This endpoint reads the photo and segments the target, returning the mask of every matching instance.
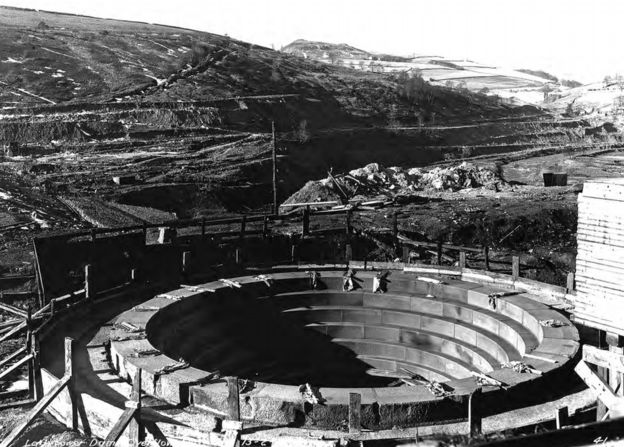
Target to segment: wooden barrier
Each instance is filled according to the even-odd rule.
[[[624,397],[617,395],[618,388],[614,390],[609,382],[609,376],[614,377],[618,374],[624,373],[624,356],[622,353],[599,349],[592,346],[583,345],[582,352],[582,359],[575,368],[575,371],[587,385],[591,389],[595,392],[597,398],[603,406],[597,410],[597,419],[602,420],[608,417],[614,418],[624,416]],[[589,368],[588,363],[598,366],[598,373],[595,373]]]
[[[519,259],[521,259],[517,256],[513,256],[512,259],[512,276],[514,280],[519,278],[520,274],[520,263]]]
[[[87,264],[84,268],[84,283],[85,297],[88,299],[92,299],[94,295],[93,283],[92,278],[92,270],[91,265]]]
[[[191,252],[189,251],[184,251],[182,254],[182,270],[183,274],[187,275],[190,271],[191,263]]]
[[[361,394],[357,393],[349,393],[349,418],[348,425],[349,433],[359,433],[361,430]]]
[[[464,251],[460,251],[459,254],[459,260],[458,265],[459,263],[459,268],[463,269],[466,268],[466,252]]]
[[[0,447],[8,447],[16,441],[32,422],[36,417],[40,415],[61,392],[65,388],[71,386],[70,384],[74,378],[73,359],[73,340],[69,338],[65,338],[65,366],[66,364],[65,374],[52,388],[28,413],[23,419],[0,443]],[[72,411],[74,412],[71,416],[70,421],[77,421],[78,416],[74,406],[72,404]],[[70,395],[72,394],[70,390]]]
[[[556,415],[556,427],[557,429],[561,429],[566,426],[569,425],[569,419],[568,408],[569,407],[565,406],[563,407],[558,409]]]
[[[145,437],[145,431],[140,417],[141,411],[141,379],[142,371],[139,367],[135,373],[133,380],[130,398],[125,404],[126,408],[109,433],[104,441],[104,445],[109,446],[114,446],[116,442],[120,439],[127,427],[128,429],[129,447],[139,447],[142,443]]]
[[[567,276],[566,285],[566,289],[567,293],[572,293],[575,289],[575,273],[573,272],[569,272]]]
[[[468,415],[469,429],[470,437],[476,437],[482,435],[482,410],[481,406],[482,390],[481,388],[477,388],[469,397],[468,408]]]
[[[304,209],[303,213],[302,222],[302,236],[308,236],[310,231],[310,213],[311,213],[309,204]]]
[[[240,421],[239,390],[238,377],[227,377],[228,395],[228,419],[235,421]]]

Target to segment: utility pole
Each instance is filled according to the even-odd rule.
[[[272,174],[273,196],[273,214],[278,216],[279,212],[277,200],[277,166],[276,145],[275,128],[275,124],[272,120],[272,164],[273,162],[272,170],[273,170]]]

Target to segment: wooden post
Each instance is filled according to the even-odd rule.
[[[95,294],[93,289],[93,285],[92,268],[90,264],[86,264],[84,269],[85,281],[84,279],[85,299],[93,299]]]
[[[599,399],[597,400],[596,415],[596,421],[600,422],[604,419],[607,414],[608,409],[604,403]],[[608,368],[598,366],[596,372],[597,376],[605,382],[608,382]]]
[[[607,415],[608,409],[604,403],[599,399],[597,400],[596,415],[596,421],[602,421],[605,417]],[[597,366],[596,375],[606,383],[608,383],[609,370],[605,367],[601,366]],[[600,348],[604,348],[606,335],[606,331],[598,330],[598,345]]]
[[[138,272],[136,268],[132,268],[130,274],[130,278],[131,282],[136,282],[138,278]]]
[[[569,272],[567,276],[566,291],[568,293],[570,293],[575,290],[575,273],[573,272]]]
[[[27,308],[26,319],[26,329],[27,331],[31,331],[32,329],[32,308],[30,304],[29,304]],[[29,340],[26,340],[27,343],[29,343]]]
[[[569,407],[566,406],[562,407],[557,410],[556,419],[556,429],[560,429],[568,425],[569,425],[569,419],[568,408]]]
[[[297,262],[297,247],[295,243],[294,239],[291,239],[291,262],[293,263]]]
[[[436,261],[438,266],[442,265],[442,256],[443,246],[442,239],[439,239],[437,242],[437,261]]]
[[[140,416],[142,407],[141,400],[142,396],[141,389],[141,380],[142,372],[141,368],[137,368],[133,379],[132,390],[130,397],[130,401],[126,402],[126,407],[131,408],[137,408],[135,414],[128,426],[129,447],[139,447],[145,436],[144,428],[141,422]]]
[[[348,243],[345,248],[345,260],[347,263],[351,261],[352,259],[352,245]]]
[[[33,341],[32,322],[32,309],[29,304],[27,309],[26,324],[26,335],[25,344],[26,354],[32,354],[33,350],[32,341]],[[33,398],[35,385],[34,380],[35,376],[34,371],[34,366],[32,358],[28,363],[28,385],[29,397]]]
[[[31,358],[28,362],[27,366],[28,380],[28,394],[31,399],[34,395],[35,383],[34,379],[35,379],[33,359]],[[27,330],[25,344],[25,349],[26,355],[32,354],[33,350],[32,346],[33,334],[31,330],[29,329],[30,325],[27,325]]]
[[[277,162],[276,147],[275,124],[272,120],[272,175],[273,197],[273,215],[279,215],[279,210],[277,196]]]
[[[460,251],[459,254],[459,267],[463,269],[466,268],[466,252],[464,251]]]
[[[621,372],[617,369],[613,367],[608,369],[609,383],[610,387],[614,390],[619,389],[616,394],[623,395],[622,387],[624,387],[623,376]],[[624,342],[623,344],[621,338],[618,334],[607,332],[606,337],[606,342],[607,342],[609,351],[618,354],[624,354]]]
[[[408,246],[404,245],[402,247],[402,257],[403,263],[408,264],[410,263],[410,250]]]
[[[242,249],[239,247],[235,249],[235,263],[238,265],[242,265],[243,260],[242,259]]]
[[[201,233],[202,241],[206,240],[205,239],[206,233],[206,219],[207,218],[203,217],[201,223]]]
[[[482,396],[482,389],[478,388],[470,394],[468,405],[468,419],[469,423],[470,437],[474,437],[482,435],[482,422],[481,405],[480,401]]]
[[[240,421],[239,393],[239,386],[237,377],[227,377],[228,395],[228,419],[236,421]]]
[[[189,251],[184,251],[182,255],[182,271],[184,274],[188,274],[190,270],[191,258],[191,252]]]
[[[246,219],[247,219],[245,215],[243,215],[241,219],[240,230],[240,234],[239,238],[241,241],[244,240],[245,236],[246,228]]]
[[[31,353],[33,356],[32,361],[31,359],[33,374],[33,382],[32,397],[35,401],[39,401],[43,396],[40,367],[40,349],[39,332],[32,332],[31,349]]]
[[[518,279],[520,275],[520,263],[519,256],[512,256],[512,276],[514,280]]]
[[[359,433],[361,430],[361,394],[357,393],[349,393],[349,433]]]
[[[50,301],[50,318],[54,317],[55,311],[55,307],[56,299],[54,298],[53,297]]]
[[[268,232],[269,220],[268,216],[264,216],[263,222],[263,226],[262,235],[263,239],[266,239],[268,236]]]
[[[396,211],[393,215],[392,228],[393,239],[395,243],[395,245],[398,239],[398,214]]]
[[[350,209],[347,209],[345,215],[345,231],[347,239],[348,240],[350,239],[351,231],[351,219],[352,213]]]
[[[302,236],[306,236],[309,235],[310,219],[310,206],[308,205],[304,208],[303,212],[302,225]]]
[[[68,415],[68,419],[72,422],[67,424],[67,427],[74,430],[78,430],[78,415],[77,406],[76,385],[75,364],[74,353],[75,343],[72,338],[66,337],[64,345],[65,351],[65,376],[71,377],[68,383],[68,388],[67,388],[70,400],[70,410],[71,414]]]
[[[483,247],[484,262],[485,266],[485,270],[488,271],[490,270],[489,257],[489,248],[487,245]]]
[[[97,236],[96,230],[97,229],[93,228],[90,233],[91,233],[91,242],[95,242],[96,240],[96,234]]]

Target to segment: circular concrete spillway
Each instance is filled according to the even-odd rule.
[[[422,278],[401,272],[391,272],[385,284],[385,293],[373,293],[373,278],[377,272],[361,271],[356,273],[354,291],[343,291],[343,271],[322,271],[318,288],[312,289],[308,273],[301,271],[273,273],[270,285],[262,278],[249,276],[184,288],[160,295],[144,304],[142,309],[125,312],[117,320],[145,326],[147,338],[140,343],[112,342],[111,351],[120,372],[129,376],[137,366],[143,369],[147,391],[174,403],[191,403],[216,413],[227,413],[227,387],[214,374],[250,379],[255,385],[241,397],[241,411],[244,418],[267,423],[307,425],[336,428],[346,416],[349,392],[362,394],[362,416],[371,427],[403,426],[452,417],[465,411],[467,396],[481,385],[475,379],[474,374],[486,374],[504,384],[508,397],[528,383],[542,380],[567,362],[578,350],[577,331],[564,316],[522,293],[505,296],[501,289],[451,278]],[[426,386],[389,387],[396,377],[414,376],[443,383],[449,396],[434,396]],[[306,383],[316,386],[325,401],[324,405],[306,409],[298,386]],[[158,374],[158,368],[181,358],[191,365],[179,374]],[[515,361],[523,362],[544,373],[540,375],[522,373],[500,366]],[[136,358],[138,347],[155,349],[164,354],[156,358]],[[558,327],[544,327],[539,322],[544,320],[558,320],[564,325]],[[500,392],[497,386],[485,391]]]

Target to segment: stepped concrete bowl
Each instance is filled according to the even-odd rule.
[[[349,393],[360,393],[362,425],[372,429],[410,426],[466,418],[469,395],[481,387],[484,406],[512,407],[552,386],[558,379],[557,373],[578,352],[578,331],[563,314],[536,300],[536,295],[443,276],[428,277],[401,271],[391,271],[382,283],[385,293],[373,293],[374,270],[357,270],[354,279],[355,290],[344,291],[343,270],[321,270],[317,288],[312,288],[309,272],[294,267],[294,271],[270,271],[270,281],[261,276],[246,276],[185,287],[160,295],[119,315],[112,333],[111,358],[119,374],[130,379],[137,368],[142,368],[144,390],[173,404],[192,405],[220,416],[229,414],[227,376],[239,377],[241,418],[263,424],[315,427],[330,429],[343,428],[348,417]],[[301,386],[307,384],[318,389],[318,403],[303,396]],[[482,373],[502,383],[503,387],[480,384],[476,376]],[[439,382],[448,394],[441,396],[433,394],[426,382]],[[509,367],[511,362],[521,362],[539,372],[522,372]],[[147,337],[134,340],[127,332],[145,330]],[[420,381],[414,387],[400,380],[412,376]],[[543,323],[552,319],[557,327]]]

